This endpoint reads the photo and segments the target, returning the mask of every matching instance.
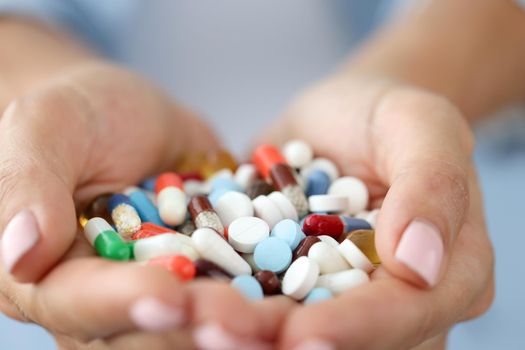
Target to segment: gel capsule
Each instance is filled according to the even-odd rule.
[[[127,196],[123,194],[115,194],[108,200],[108,208],[116,228],[119,233],[123,238],[128,239],[141,228],[141,220],[138,213]]]
[[[157,194],[157,202],[161,219],[166,224],[176,226],[184,222],[186,215],[186,196],[184,192],[182,179],[176,173],[164,173],[159,175],[155,186],[155,191]]]
[[[296,209],[300,218],[308,213],[308,204],[301,186],[298,184],[294,170],[287,164],[285,159],[277,148],[271,145],[261,145],[254,151],[253,159],[256,166],[261,175],[265,178],[271,178],[272,182],[276,189],[283,193],[292,203]]]
[[[188,208],[194,223],[197,228],[209,227],[222,234],[224,232],[224,228],[219,217],[213,208],[212,205],[206,196],[201,195],[197,195],[192,198],[189,203]]]
[[[370,225],[367,221],[342,215],[331,215],[311,214],[304,219],[303,226],[303,232],[308,236],[328,235],[338,240],[343,233],[361,229],[371,229]]]
[[[114,230],[108,222],[102,218],[98,217],[94,217],[87,221],[86,225],[84,227],[84,233],[87,240],[95,249],[99,255],[105,258],[113,260],[129,260],[130,256],[130,250],[118,233],[114,231]]]
[[[191,280],[195,277],[196,273],[196,269],[192,261],[186,257],[181,255],[174,256],[165,256],[157,257],[153,258],[148,261],[148,265],[156,266],[160,266],[164,268],[170,272],[178,278],[183,281],[187,281]]]

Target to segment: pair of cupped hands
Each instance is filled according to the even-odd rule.
[[[369,188],[372,207],[382,207],[376,229],[376,245],[383,264],[371,275],[373,282],[349,291],[329,301],[303,306],[281,295],[251,303],[225,283],[207,279],[182,284],[161,268],[109,261],[96,256],[77,228],[77,213],[99,194],[118,191],[144,178],[168,169],[188,151],[203,151],[220,147],[215,135],[192,112],[175,103],[148,82],[116,66],[89,62],[67,71],[8,104],[0,120],[0,225],[1,239],[0,310],[14,319],[40,324],[53,335],[62,349],[202,348],[207,349],[405,349],[415,347],[442,348],[447,331],[456,323],[473,318],[485,312],[493,299],[493,256],[484,221],[481,196],[472,161],[473,137],[469,125],[458,110],[445,99],[419,88],[382,78],[339,72],[301,93],[277,122],[258,140],[278,144],[293,137],[308,141],[318,154],[334,159],[343,174],[356,176],[364,180]]]

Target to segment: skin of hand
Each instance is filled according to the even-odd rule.
[[[288,111],[267,133],[264,140],[277,144],[296,137],[310,143],[318,154],[335,160],[343,174],[355,176],[365,181],[370,192],[371,207],[381,207],[376,229],[376,246],[382,260],[382,266],[372,274],[372,283],[351,290],[330,301],[296,308],[288,315],[280,336],[279,348],[315,349],[405,349],[415,347],[430,339],[435,344],[432,348],[442,348],[445,341],[434,339],[458,322],[481,315],[490,306],[494,292],[492,248],[485,227],[481,196],[471,158],[474,141],[468,124],[457,108],[443,98],[421,89],[390,81],[375,78],[336,76],[312,88],[297,98]]]
[[[0,119],[0,265],[0,311],[17,320],[36,323],[47,329],[55,338],[59,347],[65,349],[130,349],[147,347],[152,349],[193,348],[196,344],[203,348],[210,348],[210,341],[227,347],[268,348],[268,343],[275,340],[280,321],[293,304],[283,297],[250,304],[228,284],[209,281],[197,281],[184,285],[161,268],[109,261],[96,256],[78,228],[76,214],[98,195],[118,191],[150,175],[170,169],[185,151],[199,152],[219,147],[216,138],[194,114],[169,99],[146,81],[124,70],[89,56],[80,55],[82,59],[67,59],[68,64],[55,64],[66,68],[44,74],[33,84],[24,83],[24,71],[19,76],[19,80],[4,79],[2,83],[17,92],[3,98],[7,105]],[[24,24],[18,37],[38,35],[45,30],[38,26]],[[53,57],[49,46],[44,55]],[[45,46],[46,40],[38,40],[38,45]]]

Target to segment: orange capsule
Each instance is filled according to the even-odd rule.
[[[141,227],[131,238],[132,240],[136,240],[150,237],[166,233],[178,233],[177,231],[161,226],[149,222],[146,222],[142,223]]]
[[[175,173],[171,172],[165,172],[167,173],[163,173],[158,176],[155,185],[155,191],[158,195],[163,189],[170,187],[175,187],[180,189],[183,190],[183,182],[180,176]]]
[[[287,164],[284,157],[278,148],[272,145],[268,144],[263,144],[256,148],[253,154],[253,161],[258,171],[264,179],[268,179],[270,175],[270,172],[273,167],[278,164]]]
[[[149,260],[148,265],[156,266],[160,266],[171,272],[174,275],[182,281],[189,281],[193,279],[196,274],[196,270],[195,266],[192,261],[188,258],[184,256],[180,255],[172,256],[157,257]]]

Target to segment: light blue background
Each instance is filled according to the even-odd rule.
[[[112,49],[113,55],[160,84],[180,100],[199,109],[222,135],[226,145],[240,154],[254,134],[285,107],[287,102],[300,88],[330,72],[345,56],[348,51],[377,18],[376,1],[333,1],[331,7],[320,1],[224,1],[174,2],[158,0],[136,8],[138,16],[131,20],[119,20],[120,31],[111,32],[111,36],[120,44]],[[525,349],[525,338],[521,318],[525,311],[525,284],[521,279],[521,259],[525,245],[523,208],[525,163],[525,114],[513,120],[511,131],[497,131],[505,137],[494,137],[494,128],[480,132],[476,157],[484,190],[489,229],[495,247],[497,292],[494,307],[480,319],[456,326],[450,338],[450,349]],[[54,343],[46,333],[37,327],[19,324],[0,316],[0,349],[54,349]]]

